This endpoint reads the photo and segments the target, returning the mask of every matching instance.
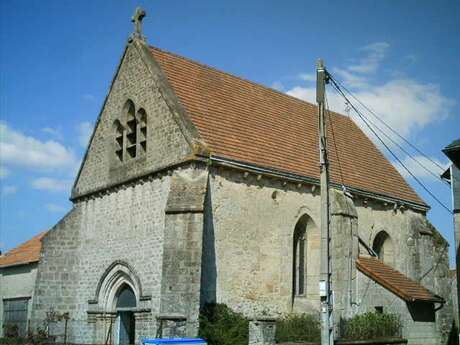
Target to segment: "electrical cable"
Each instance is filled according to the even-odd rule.
[[[401,139],[407,144],[424,157],[428,159],[432,163],[440,169],[444,171],[446,167],[443,167],[433,160],[426,154],[401,135],[389,125],[371,109],[367,106],[361,101],[348,89],[341,83],[337,80],[328,72],[329,77],[338,85],[344,90],[364,108],[371,114],[386,127],[393,133]]]
[[[378,126],[362,113],[360,114],[382,134],[403,152],[412,160],[423,169],[433,176],[435,178],[443,183],[446,187],[450,189],[450,186],[448,182],[440,177],[441,176],[437,174],[432,171],[425,166],[418,160],[414,157],[403,147],[386,133]]]
[[[412,177],[436,202],[440,205],[447,211],[452,215],[452,211],[433,194],[406,166],[391,149],[385,142],[376,132],[362,114],[349,99],[344,93],[338,84],[336,83],[334,78],[329,74],[333,86],[346,101],[364,123],[380,142],[388,151],[393,157]]]
[[[373,116],[383,124],[393,133],[405,142],[420,154],[443,172],[446,168],[441,166],[418,148],[412,144],[389,125],[384,121],[373,111],[368,107],[361,101],[350,91],[341,83],[336,79],[329,73],[328,75],[333,82],[337,83],[337,85],[343,89],[353,98],[364,108],[370,112]],[[450,188],[450,183],[446,180],[441,177],[440,174],[437,174],[428,168],[424,165],[416,158],[410,153],[401,146],[398,142],[393,139],[383,130],[362,113],[361,113],[374,127],[403,152],[412,160],[418,165],[438,180],[442,182],[447,188]],[[456,177],[455,179],[460,183],[460,179],[459,181]]]
[[[326,112],[328,115],[328,121],[330,125],[331,128],[332,138],[333,143],[339,169],[340,176],[342,187],[344,187],[344,181],[343,172],[339,156],[338,149],[335,138],[334,130],[332,120],[329,109],[326,91],[325,93],[325,98]]]

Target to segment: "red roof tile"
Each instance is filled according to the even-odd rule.
[[[376,258],[372,257],[359,257],[356,263],[358,269],[363,273],[378,283],[404,300],[408,302],[422,301],[429,302],[436,302],[443,303],[444,299],[441,297],[434,294],[417,282],[409,278],[400,272],[388,266]]]
[[[39,261],[41,248],[41,239],[45,236],[47,232],[46,231],[37,235],[28,241],[11,250],[4,255],[0,256],[0,267],[19,265],[31,263]]]
[[[151,51],[182,104],[189,114],[201,136],[209,147],[212,155],[313,178],[319,178],[318,126],[317,107],[311,104],[277,91],[231,75],[165,51],[152,47]],[[331,113],[335,142],[334,146],[331,126],[327,125],[329,140],[329,154],[332,181],[341,184],[341,177],[338,162],[339,158],[343,173],[343,183],[350,187],[426,206],[424,202],[406,182],[392,165],[366,136],[351,119],[339,114]]]

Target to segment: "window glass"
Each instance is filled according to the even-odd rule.
[[[23,298],[21,299],[15,299],[3,300],[4,315],[3,316],[4,321],[5,333],[10,331],[15,332],[20,336],[26,336],[27,330],[27,324],[28,304],[29,298]]]

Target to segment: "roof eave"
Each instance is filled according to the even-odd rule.
[[[261,174],[278,177],[296,182],[300,182],[312,184],[320,186],[319,179],[307,176],[300,175],[276,169],[260,166],[250,163],[231,159],[219,156],[212,155],[208,156],[200,156],[203,158],[207,158],[217,164],[230,167],[241,170],[246,170]],[[426,212],[431,208],[428,205],[415,202],[373,192],[364,190],[355,187],[347,186],[346,187],[349,191],[363,197],[367,197],[384,202],[401,204],[416,210]],[[331,183],[332,187],[340,188],[342,185],[335,183]]]
[[[0,269],[16,267],[20,266],[29,265],[34,263],[38,263],[39,261],[39,259],[35,259],[37,260],[26,261],[24,262],[14,263],[3,265],[0,264]]]
[[[445,300],[441,297],[437,295],[433,294],[431,298],[415,298],[408,295],[384,279],[380,277],[375,277],[375,275],[364,265],[358,259],[356,262],[356,266],[358,269],[360,271],[368,277],[376,282],[386,289],[390,291],[402,299],[407,302],[414,303],[418,302],[433,303],[439,303],[444,304]]]

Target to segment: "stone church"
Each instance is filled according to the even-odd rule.
[[[138,19],[136,32],[129,39],[100,113],[71,193],[73,209],[42,238],[41,256],[37,267],[31,318],[35,327],[51,308],[60,313],[69,313],[68,341],[82,343],[104,343],[109,336],[116,344],[138,341],[141,337],[197,335],[199,308],[209,302],[223,303],[253,319],[269,316],[275,318],[290,313],[319,313],[320,198],[317,107],[277,91],[149,45],[143,37]],[[350,118],[332,112],[327,120],[331,174],[332,283],[335,321],[369,311],[396,313],[402,318],[402,335],[412,344],[443,344],[452,324],[452,308],[449,296],[447,242],[426,218],[429,207]]]

